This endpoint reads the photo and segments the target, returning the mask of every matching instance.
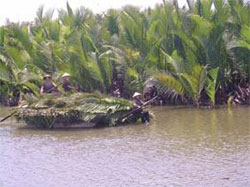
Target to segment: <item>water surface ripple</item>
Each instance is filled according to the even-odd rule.
[[[21,126],[13,121],[3,123],[0,128],[0,187],[20,187],[89,186],[210,186],[231,186],[235,187],[250,186],[250,108],[244,107],[229,109],[219,109],[213,110],[182,108],[158,107],[153,109],[157,118],[149,126],[137,125],[101,129],[81,130],[43,130],[31,129]],[[5,116],[9,110],[5,108],[0,108],[0,116]]]

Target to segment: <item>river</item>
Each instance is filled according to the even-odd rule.
[[[155,118],[149,126],[141,124],[109,128],[81,130],[41,130],[28,128],[11,120],[0,125],[0,187],[27,187],[104,186],[212,186],[224,187],[222,186],[245,187],[250,186],[250,107],[222,108],[213,110],[175,107],[153,107]],[[8,108],[0,108],[0,116],[2,117],[8,113]]]

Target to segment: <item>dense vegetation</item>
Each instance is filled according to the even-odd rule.
[[[134,91],[143,91],[147,85],[155,85],[162,103],[183,104],[188,103],[199,105],[199,103],[212,105],[226,103],[230,101],[241,104],[249,102],[250,52],[250,5],[241,0],[196,0],[195,4],[188,0],[188,8],[179,8],[177,1],[170,3],[164,1],[153,9],[141,10],[135,7],[127,6],[120,10],[110,10],[103,14],[94,14],[89,10],[82,7],[73,11],[68,3],[66,10],[59,10],[59,17],[53,21],[53,10],[44,12],[43,7],[39,8],[34,22],[30,23],[15,24],[11,23],[0,28],[0,98],[3,103],[6,98],[11,97],[17,93],[31,92],[37,94],[42,82],[42,76],[46,73],[52,74],[55,81],[59,81],[60,75],[64,72],[71,73],[73,84],[79,86],[81,90],[89,92],[96,90],[111,95],[115,90],[119,91],[121,96],[129,98]]]

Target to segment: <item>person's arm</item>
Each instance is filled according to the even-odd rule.
[[[42,86],[40,90],[40,94],[43,94],[44,92],[44,86]]]
[[[144,106],[144,101],[143,103],[140,99],[140,101],[134,101],[133,104],[134,109],[135,108],[140,108],[143,104]]]
[[[54,87],[54,89],[51,89],[58,92],[59,90],[58,91],[58,87],[53,81],[52,83]]]
[[[53,86],[57,88],[57,86],[53,81],[53,84],[52,82]]]
[[[76,90],[76,89],[73,85],[72,87],[70,83],[67,85],[66,86],[67,88],[71,90]]]
[[[133,107],[135,108],[139,108],[141,106],[137,105],[139,104],[133,103]]]

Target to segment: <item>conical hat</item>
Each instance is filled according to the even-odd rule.
[[[43,76],[43,79],[50,78],[52,77],[48,74],[47,74]]]
[[[61,76],[64,78],[65,77],[69,77],[71,75],[69,73],[65,73]]]
[[[138,92],[136,92],[133,94],[133,98],[139,96],[140,96],[142,95]]]

